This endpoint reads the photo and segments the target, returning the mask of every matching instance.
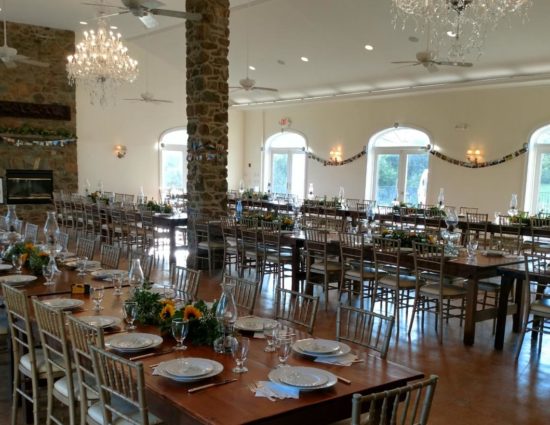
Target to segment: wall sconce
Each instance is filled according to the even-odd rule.
[[[121,159],[125,157],[127,153],[127,147],[124,145],[116,145],[115,148],[115,153],[118,158]]]
[[[467,149],[467,154],[466,156],[468,161],[472,162],[477,165],[480,161],[481,163],[481,151],[478,149],[473,150],[469,149],[468,151]]]
[[[335,148],[330,149],[329,156],[330,161],[334,163],[338,163],[342,161],[342,153],[341,146],[339,146]]]

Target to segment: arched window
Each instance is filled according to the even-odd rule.
[[[550,210],[550,124],[536,130],[531,137],[529,154],[526,190],[525,209],[533,213],[543,210],[546,212]]]
[[[403,202],[414,205],[426,203],[426,194],[427,188],[429,155],[425,147],[430,143],[429,136],[423,132],[412,128],[402,127],[394,127],[380,132],[374,135],[369,142],[367,174],[366,199],[376,199],[378,205],[390,205],[395,201]]]
[[[272,193],[277,194],[291,194],[303,198],[305,193],[306,169],[306,139],[301,135],[291,131],[285,131],[269,137],[265,144],[264,169],[264,190],[267,191],[270,184]]]
[[[188,137],[186,128],[176,128],[165,131],[161,136],[159,144],[160,156],[160,180],[161,192],[165,193],[169,191],[173,193],[178,192],[185,193],[187,181],[187,141]]]

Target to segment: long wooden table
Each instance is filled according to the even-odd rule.
[[[167,424],[281,424],[328,423],[350,416],[352,393],[366,394],[397,387],[423,377],[422,373],[370,354],[364,350],[358,350],[358,354],[365,361],[348,367],[315,363],[308,359],[294,354],[288,361],[290,365],[322,368],[352,381],[350,385],[339,382],[333,387],[322,391],[302,392],[299,400],[289,399],[272,402],[265,398],[256,398],[247,385],[268,379],[268,372],[278,364],[277,353],[264,353],[265,339],[254,339],[251,334],[251,346],[247,362],[249,372],[239,375],[232,372],[234,362],[231,356],[216,354],[211,347],[193,346],[192,341],[187,341],[188,349],[182,354],[174,352],[158,354],[176,345],[171,337],[165,337],[162,346],[155,348],[157,355],[142,360],[145,366],[147,399],[150,411],[161,418]],[[209,358],[224,364],[224,371],[216,377],[197,383],[188,384],[176,382],[160,376],[154,376],[150,365],[181,356]],[[82,308],[73,312],[75,316],[93,314],[93,303],[88,295],[76,295],[65,292],[64,284],[78,279],[74,271],[63,270],[61,285],[57,289],[53,286],[45,287],[40,279],[23,287],[29,296],[36,295],[42,300],[59,296],[81,299],[85,302]],[[112,289],[106,289],[101,315],[122,317],[122,301],[128,297],[127,288],[121,296],[115,296]],[[226,378],[238,378],[236,382],[191,394],[186,391],[192,387]],[[138,325],[138,331],[159,334],[159,328]],[[307,335],[297,331],[297,338]]]

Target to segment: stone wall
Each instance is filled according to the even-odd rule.
[[[24,126],[34,129],[59,131],[64,130],[76,135],[76,111],[75,88],[68,85],[65,68],[66,56],[74,52],[75,32],[8,22],[7,26],[8,46],[18,49],[18,53],[39,61],[49,63],[49,67],[45,68],[19,63],[16,68],[10,69],[0,63],[0,100],[41,104],[56,104],[70,106],[71,120],[61,120],[18,118],[0,116],[0,128],[20,128]],[[52,169],[54,177],[54,190],[73,192],[78,190],[78,175],[76,142],[53,146],[45,146],[31,143],[42,138],[9,134],[11,141],[0,138],[0,177],[5,178],[5,169]],[[45,211],[53,207],[50,205],[17,205],[18,218],[41,224],[45,221]],[[13,143],[13,139],[20,140],[18,144]],[[5,206],[0,206],[0,210],[5,211]],[[4,31],[0,28],[0,38]]]

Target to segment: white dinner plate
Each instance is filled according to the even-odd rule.
[[[85,270],[94,270],[100,268],[101,264],[100,261],[91,260],[87,260]],[[73,267],[77,268],[78,266],[78,261],[74,260],[72,260],[67,262],[64,264],[68,267]]]
[[[0,271],[10,270],[13,266],[9,264],[4,264],[0,263]]]
[[[64,310],[70,310],[78,308],[84,305],[84,301],[79,299],[63,298],[55,298],[51,299],[43,300],[43,303],[53,308],[58,308]]]
[[[295,343],[299,349],[306,353],[313,355],[332,355],[340,350],[340,343],[337,341],[322,339],[315,339],[311,338],[297,341]]]
[[[159,346],[163,341],[162,337],[153,334],[141,333],[127,333],[125,334],[121,334],[115,335],[110,338],[106,339],[105,344],[108,347],[124,353],[132,353],[141,351]]]
[[[32,275],[12,274],[14,275],[9,275],[0,277],[0,283],[5,283],[12,286],[16,286],[25,284],[33,281],[37,279],[37,277]]]
[[[337,377],[333,374],[322,369],[303,367],[292,367],[290,366],[274,369],[269,373],[268,378],[273,382],[298,388],[302,391],[310,391],[324,389],[334,386],[337,382]],[[305,385],[298,385],[290,384],[284,381],[293,382],[296,384],[300,382]],[[313,385],[314,381],[323,382],[318,385]]]
[[[176,361],[170,362],[164,366],[163,370],[176,378],[194,378],[203,376],[211,373],[214,369],[214,365],[211,360],[199,358],[181,358]]]
[[[314,354],[303,350],[300,347],[300,342],[305,340],[299,340],[294,343],[292,347],[293,351],[299,354],[309,356],[318,357],[341,356],[347,354],[351,351],[351,347],[345,343],[339,342],[338,343],[341,348],[337,351],[329,353],[318,353]]]
[[[212,369],[209,373],[202,375],[194,377],[178,377],[169,373],[166,369],[168,367],[173,363],[177,362],[181,359],[176,359],[160,363],[156,368],[155,372],[161,376],[174,380],[178,382],[185,382],[187,383],[194,382],[209,378],[217,375],[221,373],[224,369],[223,365],[217,361],[206,359],[200,359],[202,360],[206,360],[211,363]],[[188,358],[184,360],[190,360]]]
[[[239,317],[235,323],[235,328],[246,331],[263,331],[263,327],[264,323],[272,323],[276,325],[277,321],[271,319],[252,316],[246,317]]]
[[[489,257],[500,257],[504,256],[504,252],[503,251],[491,250],[487,250],[482,253],[482,255]]]
[[[92,326],[104,328],[114,326],[120,323],[120,319],[116,317],[112,316],[78,316],[78,319]]]
[[[98,279],[107,280],[111,280],[113,275],[117,273],[122,273],[127,274],[127,270],[113,269],[102,269],[100,270],[92,271],[91,274],[94,277]]]

